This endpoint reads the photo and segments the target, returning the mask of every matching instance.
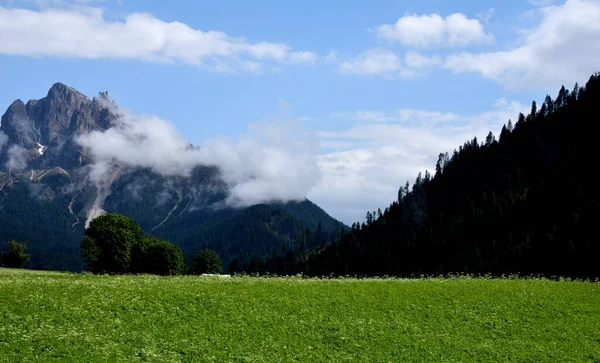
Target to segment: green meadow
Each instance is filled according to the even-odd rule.
[[[0,269],[0,362],[7,362],[390,362],[600,362],[600,283],[535,279],[433,278],[411,279],[327,279],[178,276],[174,277],[142,276],[111,276]]]

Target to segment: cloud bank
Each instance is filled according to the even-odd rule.
[[[166,22],[146,13],[134,13],[127,15],[123,21],[106,21],[101,8],[87,7],[50,8],[39,11],[16,8],[0,7],[0,54],[32,56],[51,56],[95,59],[100,58],[127,59],[137,59],[154,62],[180,62],[206,68],[214,71],[233,72],[240,70],[254,72],[260,71],[263,62],[299,64],[312,64],[317,58],[315,53],[307,51],[293,52],[291,47],[285,44],[262,41],[258,42],[249,42],[242,38],[232,37],[221,31],[201,31],[178,21]]]
[[[456,73],[474,72],[499,83],[510,89],[535,89],[541,87],[558,87],[562,84],[569,85],[577,80],[585,81],[591,73],[598,70],[600,55],[600,0],[567,0],[564,4],[544,7],[537,10],[542,18],[541,22],[532,28],[521,30],[521,38],[517,40],[518,45],[507,50],[475,53],[471,52],[458,53],[447,57],[444,66]],[[551,3],[547,1],[535,1],[539,5]]]
[[[231,206],[244,206],[275,201],[303,200],[308,192],[318,181],[320,176],[316,160],[317,142],[315,137],[303,131],[298,123],[293,121],[276,122],[269,124],[251,124],[247,133],[236,140],[225,138],[206,141],[201,147],[192,147],[170,122],[156,117],[135,116],[124,110],[115,110],[118,116],[117,125],[105,131],[96,131],[82,135],[77,139],[78,143],[90,151],[95,161],[90,176],[94,180],[103,179],[113,163],[126,166],[149,168],[156,172],[166,176],[189,176],[196,166],[217,166],[221,173],[221,178],[228,186],[229,196],[225,203]]]
[[[493,44],[495,37],[484,29],[484,25],[494,12],[491,8],[487,13],[478,15],[482,20],[473,19],[462,13],[457,13],[444,17],[437,14],[423,15],[407,15],[400,17],[396,23],[379,25],[374,30],[378,38],[388,41],[392,44],[401,44],[404,49],[394,51],[380,47],[370,49],[338,63],[338,71],[345,74],[379,76],[387,78],[413,78],[426,75],[433,69],[446,69],[456,74],[475,73],[500,84],[510,91],[552,89],[565,85],[569,86],[576,81],[585,82],[590,74],[599,70],[598,63],[600,56],[600,0],[565,0],[559,4],[554,0],[528,0],[536,8],[526,11],[527,16],[536,19],[535,25],[524,28],[513,26],[517,35],[502,48],[498,45],[493,50],[461,51],[460,48]]]

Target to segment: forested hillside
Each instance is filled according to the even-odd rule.
[[[599,233],[596,222],[599,194],[595,172],[600,124],[600,75],[596,74],[581,88],[576,84],[572,91],[561,88],[555,100],[548,95],[540,106],[534,101],[529,115],[520,114],[514,123],[510,120],[502,129],[498,139],[490,132],[485,140],[470,140],[451,153],[441,153],[432,173],[419,174],[411,187],[408,182],[399,189],[397,200],[383,211],[367,212],[366,222],[353,224],[351,232],[327,246],[313,250],[307,257],[295,255],[291,250],[288,257],[295,272],[302,271],[311,275],[331,274],[391,275],[432,274],[459,272],[503,274],[514,273],[577,276],[591,277],[600,275],[600,268],[597,261],[600,251]],[[260,267],[264,270],[279,271],[272,259],[267,259]]]
[[[108,210],[124,214],[136,220],[152,235],[160,237],[180,246],[188,259],[200,249],[209,248],[218,251],[226,268],[233,257],[240,256],[251,258],[294,245],[298,235],[303,235],[308,230],[313,232],[321,231],[323,243],[333,240],[344,226],[311,201],[265,204],[240,209],[226,208],[219,209],[205,208],[178,214],[155,230],[149,221],[164,218],[171,206],[156,203],[151,194],[146,199],[140,198],[139,206],[145,205],[145,209],[129,204],[108,204]],[[26,267],[36,269],[81,271],[84,266],[80,254],[80,241],[83,236],[84,226],[83,221],[78,222],[69,212],[69,199],[56,194],[42,198],[32,194],[32,185],[24,180],[11,187],[10,194],[0,190],[0,250],[5,250],[11,237],[27,243],[27,252],[33,255]],[[129,191],[117,189],[124,199]],[[76,212],[82,206],[72,205]],[[147,221],[142,217],[146,214],[150,217]]]

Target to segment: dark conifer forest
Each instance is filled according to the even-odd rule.
[[[406,276],[423,274],[469,273],[514,274],[540,274],[548,276],[600,277],[600,245],[597,220],[599,193],[595,170],[600,125],[600,74],[594,74],[584,87],[575,86],[571,92],[562,86],[555,99],[548,95],[540,105],[533,101],[529,115],[519,114],[515,122],[509,120],[497,137],[490,132],[485,140],[471,139],[452,152],[441,152],[433,172],[420,173],[412,184],[408,182],[399,188],[397,199],[382,211],[366,212],[366,221],[354,223],[351,230],[333,242],[305,252],[306,236],[298,240],[295,248],[253,260],[249,265],[235,267],[249,272],[300,273],[311,275],[391,275]]]

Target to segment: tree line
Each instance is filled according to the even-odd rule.
[[[26,243],[21,243],[14,240],[10,240],[8,244],[8,249],[6,253],[0,251],[0,267],[13,268],[22,268],[31,260],[31,255],[24,252],[26,247]]]
[[[121,214],[112,213],[103,215],[92,220],[81,241],[81,253],[88,271],[95,273],[121,274],[130,273],[139,274],[146,273],[160,275],[166,275],[216,273],[222,273],[222,264],[219,256],[214,250],[204,249],[194,254],[189,269],[182,250],[179,246],[155,237],[147,235],[135,221]]]

